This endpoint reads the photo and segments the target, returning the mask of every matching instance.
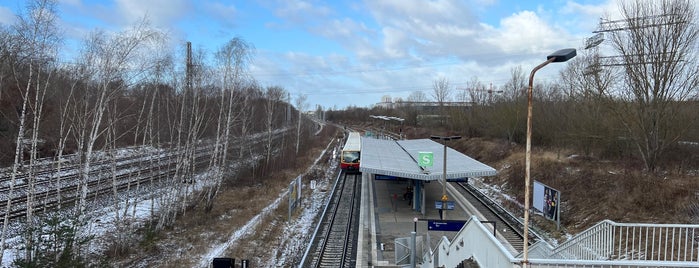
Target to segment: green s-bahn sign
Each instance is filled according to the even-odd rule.
[[[433,166],[433,152],[419,152],[418,159],[418,165],[422,167],[429,167]]]

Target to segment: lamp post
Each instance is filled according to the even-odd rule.
[[[446,186],[447,180],[446,182],[447,166],[447,147],[446,142],[450,140],[456,140],[461,138],[461,136],[433,136],[429,137],[434,140],[440,140],[444,141],[443,144],[443,164],[442,187],[442,195],[441,199],[442,203],[442,209],[440,209],[440,215],[443,219],[447,218],[445,213],[444,210],[446,210],[447,206],[448,197],[446,193]]]
[[[576,50],[572,48],[559,50],[548,56],[546,61],[535,67],[531,72],[529,79],[528,95],[527,126],[526,142],[525,163],[525,196],[524,219],[524,232],[523,259],[522,263],[524,268],[528,267],[528,230],[530,201],[530,175],[531,153],[531,143],[532,121],[532,103],[533,81],[535,73],[540,69],[553,62],[564,62],[576,56]]]

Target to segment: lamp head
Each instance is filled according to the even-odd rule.
[[[576,56],[576,50],[573,48],[568,48],[566,49],[562,49],[555,52],[547,56],[547,60],[554,58],[553,62],[564,62]]]

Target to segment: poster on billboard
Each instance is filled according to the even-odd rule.
[[[533,207],[539,211],[543,213],[544,217],[557,222],[557,226],[561,222],[559,221],[560,203],[560,192],[557,190],[537,181],[534,181],[533,198]]]
[[[298,176],[297,178],[292,181],[289,185],[288,195],[289,213],[288,219],[290,220],[293,211],[297,206],[300,200],[301,196],[301,189],[302,185],[301,176]]]

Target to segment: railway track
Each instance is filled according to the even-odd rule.
[[[151,161],[143,158],[135,162],[133,157],[116,160],[114,170],[118,173],[114,173],[106,164],[95,165],[89,174],[91,180],[86,183],[90,197],[94,198],[111,193],[116,189],[119,193],[137,185],[145,185],[163,180],[175,174],[174,168],[177,158],[175,154],[165,154],[153,161],[155,165],[143,167],[140,161]],[[36,194],[37,201],[34,206],[34,211],[40,212],[56,208],[60,205],[73,205],[80,196],[80,177],[77,166],[67,170],[59,176],[46,178],[36,181],[36,188],[40,189]],[[9,213],[10,220],[26,215],[28,196],[26,190],[26,185],[21,185],[14,190],[14,194],[11,200],[12,209]],[[196,152],[195,168],[203,168],[207,163],[209,156],[205,148]],[[8,211],[0,211],[0,223],[4,221],[5,215]],[[7,198],[0,199],[0,205],[7,204]],[[51,187],[59,183],[61,187]],[[1,193],[6,193],[7,187]]]
[[[28,178],[34,179],[34,193],[35,203],[33,209],[35,213],[45,212],[63,205],[69,206],[74,205],[80,195],[80,170],[82,166],[68,156],[65,165],[58,172],[56,163],[45,160],[35,166],[33,172],[28,172],[25,168],[16,175],[14,189],[10,191],[11,176],[8,169],[0,170],[0,206],[6,208],[0,211],[0,224],[4,221],[5,214],[9,214],[9,220],[17,219],[26,215],[28,197],[30,193]],[[162,182],[172,178],[175,173],[176,166],[181,157],[177,151],[160,151],[149,154],[140,154],[112,157],[102,157],[92,163],[89,173],[87,185],[89,197],[94,199],[101,196],[117,192],[127,191],[137,185],[145,185]],[[207,143],[201,143],[193,153],[194,157],[193,170],[200,170],[208,166],[212,151],[212,145]],[[236,139],[232,145],[231,150],[239,149],[245,142],[249,146],[261,146],[266,140],[261,138],[257,135],[252,135],[244,139]],[[287,131],[280,131],[272,136],[275,141],[281,138]],[[10,198],[11,210],[7,211],[6,205]],[[249,153],[252,154],[252,148]]]
[[[523,225],[512,215],[503,208],[469,184],[464,182],[460,182],[453,185],[458,185],[457,189],[461,195],[479,211],[485,218],[485,223],[493,225],[499,235],[501,235],[514,249],[517,253],[522,252],[524,244],[523,237]],[[534,243],[536,238],[530,238],[530,244]]]
[[[302,267],[355,267],[356,263],[358,226],[360,205],[361,175],[350,175],[345,173],[341,173],[325,212],[324,212],[318,228],[312,239],[312,241],[302,261]]]
[[[524,244],[523,235],[523,224],[514,216],[468,183],[458,182],[451,183],[457,186],[456,188],[462,196],[478,210],[483,217],[485,217],[484,223],[493,226],[493,229],[512,246],[513,252],[515,255],[523,251]],[[397,140],[400,136],[384,129],[373,128],[369,129],[360,129],[364,131],[372,131],[376,133],[383,133],[384,137]],[[534,232],[530,232],[530,245],[536,242],[539,238]],[[358,131],[353,128],[345,128],[351,131]]]

